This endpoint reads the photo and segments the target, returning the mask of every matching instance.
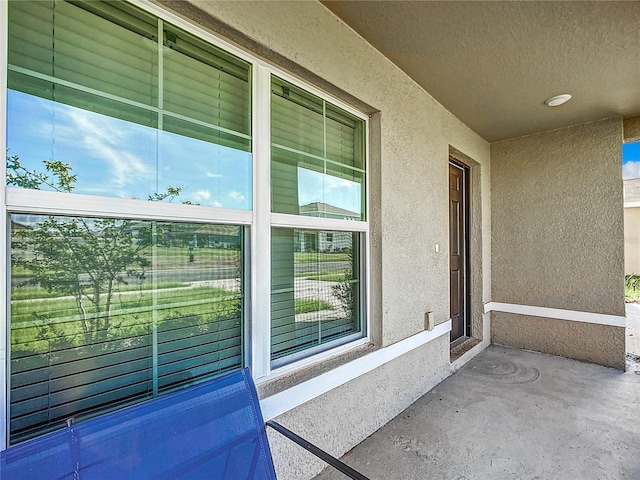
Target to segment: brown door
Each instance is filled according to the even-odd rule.
[[[450,341],[453,342],[470,334],[468,321],[467,286],[467,272],[468,250],[467,231],[468,213],[467,190],[467,169],[456,164],[449,163],[449,200],[450,242],[449,248],[450,256],[450,315],[452,322],[452,329],[450,333]]]

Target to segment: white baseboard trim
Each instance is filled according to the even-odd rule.
[[[613,315],[551,308],[495,302],[489,302],[484,305],[484,312],[488,313],[492,311],[499,312],[516,314],[565,320],[587,323],[611,326],[626,327],[626,317]]]
[[[432,331],[424,331],[384,348],[375,351],[341,366],[260,401],[261,410],[265,421],[272,419],[342,385],[383,365],[441,336],[449,333],[451,329],[451,320],[436,326]]]

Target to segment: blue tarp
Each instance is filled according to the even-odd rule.
[[[0,479],[5,480],[112,480],[127,479],[136,480],[155,479],[276,480],[256,393],[246,368],[213,380],[136,405],[70,426],[14,446],[0,453]]]

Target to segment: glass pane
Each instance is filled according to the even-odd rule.
[[[157,181],[157,129],[146,126],[11,90],[8,92],[7,133],[8,155],[18,157],[21,168],[8,168],[8,185],[48,190],[68,191],[69,187],[60,187],[55,180],[55,175],[47,169],[45,161],[57,161],[68,165],[70,174],[77,176],[72,184],[75,193],[146,199],[158,190]],[[142,118],[149,112],[133,107],[123,106],[123,111],[130,111]],[[109,104],[115,109],[116,102],[94,97],[96,106]],[[36,179],[38,175],[46,175],[48,180],[35,185],[26,182]],[[17,174],[23,181],[11,182]]]
[[[360,234],[350,232],[273,228],[272,232],[271,357],[274,360],[317,347],[349,335],[362,332],[360,307],[361,301]]]
[[[239,226],[12,214],[11,219],[11,389],[10,426],[12,443],[58,428],[70,417],[87,418],[241,366],[243,362],[243,342],[242,230]]]
[[[165,34],[165,48],[163,48],[163,86],[164,90],[163,109],[233,131],[248,135],[251,133],[250,114],[251,107],[249,82],[251,65],[218,49],[175,27],[167,27]],[[185,81],[185,72],[188,72],[188,81]]]
[[[319,156],[324,156],[323,100],[305,92],[299,88],[272,76],[271,117],[272,125],[271,140],[273,144],[285,146],[303,152]]]
[[[365,220],[365,122],[343,110],[277,77],[272,77],[272,124],[271,128],[272,156],[271,175],[272,197],[272,211],[279,213]]]
[[[163,131],[160,135],[160,149],[161,153],[158,169],[158,186],[177,186],[182,190],[175,201],[186,201],[194,204],[233,209],[252,210],[252,157],[251,153],[197,139],[191,135],[183,136]],[[194,130],[205,135],[209,133],[216,135],[218,131],[191,124],[194,128],[189,133],[193,134]]]
[[[365,173],[350,167],[324,161],[274,147],[272,153],[271,185],[272,189],[272,212],[354,220],[365,220],[364,192],[365,188]]]
[[[31,70],[148,105],[157,105],[157,68],[158,58],[155,34],[157,22],[154,17],[124,3],[95,2],[77,5],[62,1],[22,2],[15,1],[9,3],[10,33],[9,63],[13,65]]]
[[[163,36],[164,47],[159,48],[157,41],[158,20],[132,6],[118,2],[10,2],[10,65],[7,114],[8,186],[114,197],[170,201],[225,208],[248,210],[252,208],[251,106],[250,65],[167,24]],[[62,185],[56,182],[55,170],[63,168],[69,181]],[[158,57],[164,55],[163,83],[159,81]],[[164,105],[157,105],[158,85],[163,85]],[[93,27],[97,38],[89,38]],[[98,46],[105,43],[104,53]],[[54,78],[42,78],[42,73]]]

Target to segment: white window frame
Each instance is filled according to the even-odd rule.
[[[370,342],[370,283],[368,277],[370,259],[369,210],[369,120],[366,115],[314,86],[256,57],[219,37],[147,0],[125,0],[130,3],[248,62],[252,68],[252,167],[253,209],[248,211],[54,192],[29,190],[6,186],[6,166],[0,167],[0,209],[4,217],[0,222],[0,238],[6,239],[6,248],[0,255],[0,300],[3,305],[4,313],[8,313],[10,297],[10,273],[7,268],[10,251],[6,216],[12,212],[105,217],[232,224],[248,227],[250,232],[249,251],[245,251],[249,281],[245,285],[245,291],[250,297],[250,307],[244,318],[248,334],[244,340],[248,352],[245,361],[251,368],[254,379],[260,383],[324,360]],[[271,339],[271,250],[270,239],[272,227],[279,227],[347,231],[364,236],[364,263],[361,281],[364,297],[361,325],[362,331],[355,340],[276,368],[271,367],[270,349]],[[365,204],[367,208],[365,222],[275,213],[271,213],[271,75],[279,77],[341,108],[365,122]],[[0,380],[4,385],[0,393],[0,450],[7,449],[9,432],[10,366],[9,322],[8,315],[4,314],[0,316]],[[6,153],[7,83],[8,55],[8,0],[0,0],[0,82],[0,149]]]

